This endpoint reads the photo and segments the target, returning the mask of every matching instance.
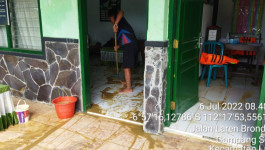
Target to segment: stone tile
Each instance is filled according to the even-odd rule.
[[[24,77],[22,72],[19,66],[20,65],[17,65],[14,70],[14,74],[16,77],[22,81],[24,81]],[[0,76],[0,78],[1,78],[1,77]]]
[[[37,98],[39,101],[43,101],[47,103],[50,103],[51,88],[53,88],[49,85],[45,85],[41,86],[38,92],[38,94]]]
[[[40,123],[36,122],[31,120],[25,124],[21,124],[13,126],[10,126],[7,131],[3,132],[1,132],[0,137],[0,149],[27,149],[28,145],[29,146],[42,137],[48,132],[54,128],[54,127]]]
[[[71,63],[70,65],[69,61],[65,60],[61,60],[59,64],[59,67],[61,71],[64,70],[70,70],[71,68]]]
[[[55,54],[51,49],[47,48],[46,49],[47,57],[46,55],[47,61],[50,65],[51,64],[56,61],[55,56]]]
[[[35,94],[31,91],[27,89],[24,94],[26,96],[24,97],[30,100],[36,100],[37,96],[36,94]]]
[[[46,46],[52,50],[54,53],[55,51],[55,54],[60,56],[64,58],[67,56],[68,52],[67,48],[65,43],[59,42],[49,42],[51,43],[47,43]]]
[[[30,69],[31,75],[34,81],[40,86],[44,84],[45,84],[45,79],[44,72],[40,69]]]
[[[220,144],[212,142],[206,141],[200,140],[202,139],[193,138],[189,138],[185,143],[185,144],[182,149],[183,150],[203,150],[210,149],[211,145],[213,147],[223,147],[230,148],[230,146]],[[192,143],[192,144],[190,143],[191,141]]]
[[[14,73],[14,69],[18,62],[18,57],[16,56],[8,55],[4,55],[5,63],[6,61],[7,68],[9,72],[9,73],[13,75]]]
[[[67,57],[67,58],[71,63],[72,64],[77,67],[78,67],[80,63],[79,58],[79,52],[77,48],[73,48],[75,49],[71,49]]]
[[[100,148],[99,146],[98,150],[101,150],[112,149],[119,150],[127,150],[130,148],[128,147],[127,147],[116,144],[109,142],[104,143]]]
[[[37,145],[38,146],[34,146],[33,148],[30,149],[33,150],[45,150],[45,148],[43,148]]]
[[[181,149],[190,145],[192,149],[196,149],[198,147],[204,147],[206,145],[221,145],[215,143],[209,142],[199,139],[189,138],[185,136],[168,133],[163,133],[163,135],[152,135],[144,133],[141,126],[131,124],[94,116],[78,113],[71,119],[63,120],[56,119],[56,114],[52,106],[29,101],[26,102],[30,105],[31,120],[27,123],[9,127],[10,128],[0,134],[0,149],[116,149],[140,149],[144,150],[155,149]],[[14,103],[17,103],[18,99],[14,97]],[[50,118],[47,120],[44,118]]]
[[[63,71],[59,72],[58,76],[55,83],[56,86],[63,86],[67,88],[71,88],[76,81],[77,80],[76,77],[76,73],[73,71],[66,70],[68,71]]]
[[[25,58],[24,61],[25,63],[32,66],[33,67],[39,68],[43,70],[47,70],[48,69],[48,65],[46,61],[38,59]]]
[[[109,122],[109,121],[99,120],[93,117],[88,116],[84,116],[72,125],[73,126],[68,127],[68,130],[77,132],[91,139],[105,140],[111,137],[120,127],[121,126],[114,123]],[[67,125],[68,124],[64,125],[67,126]]]
[[[23,61],[20,61],[19,64],[20,69],[21,67],[21,71],[24,71],[30,68],[30,66]]]
[[[1,68],[2,66],[4,70],[7,71],[7,68],[3,59],[2,58],[0,62]]]
[[[27,88],[31,90],[32,92],[37,93],[39,89],[39,86],[34,82],[32,78],[29,70],[25,70],[23,73],[23,75],[25,79],[26,85],[27,83]]]
[[[60,149],[87,149],[87,148],[91,149],[95,149],[100,145],[103,143],[100,141],[95,141],[95,142],[83,136],[66,130],[60,129],[58,129],[38,144],[38,146],[42,147],[46,149],[55,149],[53,148]]]
[[[3,79],[7,73],[7,72],[1,65],[0,68],[0,80],[4,80]]]
[[[57,62],[53,63],[50,67],[50,84],[53,85],[57,77],[59,70],[59,66]]]
[[[132,134],[131,132],[127,130],[120,132],[119,132],[120,130],[112,136],[110,140],[108,140],[109,142],[118,144],[126,147],[130,147],[137,138],[137,135]]]
[[[130,147],[133,149],[141,149],[144,145],[147,140],[146,139],[146,138],[139,136],[135,139],[135,140],[132,146]]]
[[[24,84],[26,83],[24,83],[20,80],[14,76],[12,75],[6,75],[4,79],[8,84],[11,88],[18,90],[19,90],[19,91],[24,89],[26,85]]]

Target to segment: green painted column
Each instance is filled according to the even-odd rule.
[[[78,4],[77,0],[40,0],[40,5],[42,20],[43,36],[45,37],[64,38],[68,38],[79,39],[79,34],[78,13]]]
[[[169,5],[169,0],[149,0],[148,17],[148,24],[147,37],[147,41],[164,41],[168,40],[168,23]]]
[[[257,120],[256,123],[256,127],[260,128],[262,125],[262,121],[264,120],[264,110],[265,108],[262,108],[264,106],[265,98],[265,66],[264,69],[262,81],[260,96],[259,103],[258,107],[259,106],[261,105],[262,107],[259,107],[258,110],[258,115],[262,116],[263,118],[262,120]],[[256,140],[257,141],[256,143],[252,143],[252,146],[256,147],[258,150],[260,143],[260,142],[259,138],[261,134],[261,132],[255,131],[253,136]]]

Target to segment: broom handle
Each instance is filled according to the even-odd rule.
[[[117,76],[119,74],[118,61],[118,56],[117,51],[115,51],[116,61],[116,62]],[[117,32],[115,32],[115,48],[117,45]]]

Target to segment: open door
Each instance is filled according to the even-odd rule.
[[[192,106],[198,101],[198,88],[199,52],[199,43],[201,28],[202,20],[203,0],[177,0],[176,3],[177,4],[176,17],[174,17],[173,21],[176,25],[176,34],[175,38],[173,42],[174,52],[175,53],[174,58],[174,62],[173,66],[174,70],[173,81],[174,81],[173,90],[173,100],[171,103],[171,107],[172,113],[183,113]],[[175,119],[171,121],[176,121]]]

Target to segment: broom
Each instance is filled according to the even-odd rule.
[[[116,75],[112,75],[112,77],[119,77],[120,79],[121,75],[120,77],[119,72],[118,59],[118,53],[119,52],[115,51],[116,63],[116,69],[117,73],[116,71],[117,74]],[[115,32],[115,48],[117,45],[117,32]]]

